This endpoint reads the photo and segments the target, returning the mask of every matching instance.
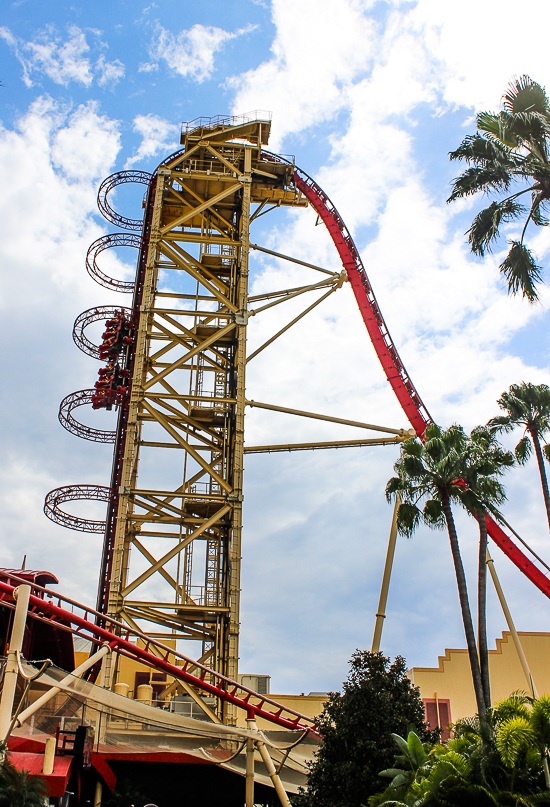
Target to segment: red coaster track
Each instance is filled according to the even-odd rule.
[[[319,186],[303,171],[296,169],[294,177],[297,187],[301,190],[324,223],[337,249],[353,289],[361,313],[377,355],[388,380],[405,413],[416,432],[422,438],[427,425],[433,422],[404,367],[386,326],[375,298],[365,270],[350,234],[334,206]],[[550,598],[550,581],[530,559],[524,554],[491,517],[486,517],[488,533],[497,545],[540,591]],[[281,159],[271,155],[275,159]]]
[[[73,410],[80,406],[93,404],[94,398],[97,394],[97,389],[87,389],[72,393],[64,398],[60,405],[59,413],[58,417],[61,424],[66,430],[84,439],[96,442],[107,443],[114,443],[116,438],[116,431],[102,430],[80,423],[73,415]]]
[[[31,594],[29,604],[29,618],[52,624],[58,629],[86,639],[95,644],[107,644],[114,651],[189,684],[247,712],[247,716],[262,718],[286,729],[317,732],[312,718],[280,704],[266,695],[261,695],[144,634],[55,592],[3,571],[0,575],[0,604],[15,609],[15,598],[13,592],[18,584],[31,584]]]

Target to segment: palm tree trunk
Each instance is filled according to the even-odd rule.
[[[534,428],[529,428],[529,430],[535,449],[540,475],[549,526],[550,528],[550,496],[542,452],[538,435],[538,431]]]
[[[477,518],[479,523],[480,537],[479,552],[478,575],[478,644],[481,680],[483,689],[485,704],[487,708],[491,707],[489,668],[486,627],[486,590],[487,568],[486,564],[487,552],[487,533],[485,513],[482,507],[477,510]]]
[[[479,715],[484,716],[486,709],[478,656],[469,602],[465,575],[460,553],[456,530],[448,496],[442,494],[442,504],[446,520],[454,564],[461,609],[469,658],[476,701]]]

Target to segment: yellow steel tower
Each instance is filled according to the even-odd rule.
[[[201,643],[200,661],[234,679],[237,674],[238,652],[246,345],[250,203],[306,206],[306,200],[292,184],[293,165],[262,160],[261,147],[267,143],[271,124],[268,119],[200,119],[186,126],[182,134],[183,150],[158,168],[154,192],[150,196],[150,234],[137,328],[137,337],[108,591],[108,615],[145,630],[150,636],[192,639]]]

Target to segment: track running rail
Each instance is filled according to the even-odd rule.
[[[97,393],[97,389],[86,389],[72,393],[64,398],[60,405],[58,417],[61,424],[66,430],[77,436],[91,441],[103,443],[114,443],[116,439],[116,431],[112,430],[102,430],[80,423],[72,414],[75,408],[85,405],[92,405],[94,397]]]
[[[312,719],[248,688],[181,654],[175,650],[121,623],[46,588],[31,584],[32,588],[29,604],[29,616],[96,643],[107,643],[113,651],[174,677],[247,712],[248,717],[261,718],[289,730],[310,731],[317,733]],[[0,602],[11,608],[15,608],[14,586],[0,580]],[[167,660],[171,657],[180,662],[181,667]],[[143,647],[130,641],[130,637],[143,643]],[[9,580],[17,580],[16,575],[10,574]],[[28,580],[21,579],[20,583],[29,584]],[[102,626],[109,625],[110,631]],[[157,654],[150,651],[153,647]],[[196,670],[197,675],[189,671]],[[82,613],[75,613],[75,609]]]
[[[85,353],[93,358],[103,361],[100,354],[99,346],[92,342],[85,334],[85,329],[94,322],[111,319],[117,316],[121,312],[130,318],[132,314],[132,309],[122,306],[97,306],[83,312],[77,317],[73,326],[73,339],[76,345]]]
[[[352,238],[334,205],[318,185],[303,171],[297,169],[294,174],[294,181],[323,221],[337,249],[351,284],[372,343],[389,382],[411,424],[422,440],[427,425],[434,422],[422,401],[405,369],[390,335],[377,303],[365,270]],[[550,598],[550,580],[540,570],[517,546],[491,517],[486,517],[488,533],[495,543],[541,592]],[[279,160],[275,155],[265,153],[268,158]]]

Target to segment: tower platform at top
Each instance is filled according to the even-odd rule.
[[[205,139],[211,142],[216,141],[221,142],[238,139],[247,141],[259,147],[268,144],[271,125],[271,112],[261,111],[255,111],[248,114],[230,117],[224,116],[200,117],[188,122],[183,123],[180,142],[185,145]]]

